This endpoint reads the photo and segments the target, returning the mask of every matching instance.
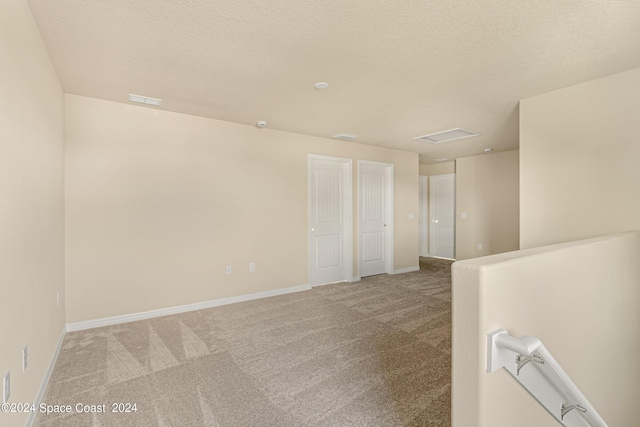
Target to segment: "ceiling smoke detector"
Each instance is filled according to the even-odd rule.
[[[490,153],[495,150],[491,148],[485,148],[484,151],[486,153]]]
[[[354,141],[359,136],[350,134],[343,133],[339,133],[332,136],[335,140],[336,139],[347,141]]]
[[[472,137],[478,136],[479,134],[475,132],[461,128],[456,128],[450,130],[434,133],[413,138],[413,139],[434,144],[438,144],[455,140]]]
[[[267,121],[263,121],[261,120],[256,122],[256,126],[259,128],[266,128],[268,126],[268,122]]]
[[[329,86],[329,84],[325,82],[317,82],[319,83],[315,83],[314,86],[316,89],[321,90],[327,89]]]

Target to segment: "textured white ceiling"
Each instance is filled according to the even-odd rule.
[[[322,0],[318,1],[270,0],[28,0],[66,92],[126,103],[129,92],[163,99],[162,109],[252,125],[258,120],[267,120],[271,128],[326,137],[342,132],[359,135],[358,142],[422,153],[421,163],[431,163],[437,158],[454,158],[482,153],[487,146],[499,151],[518,147],[518,100],[640,66],[640,2],[628,0],[540,0],[442,1]],[[436,145],[414,141],[413,137],[459,127],[479,132],[482,136]],[[319,81],[329,82],[330,88],[320,92],[312,86]]]

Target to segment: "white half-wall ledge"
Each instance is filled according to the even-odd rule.
[[[200,302],[191,304],[177,306],[143,312],[128,314],[66,324],[66,331],[70,332],[95,328],[147,319],[198,310],[231,304],[287,294],[309,290],[312,288],[309,284],[283,288],[243,295]]]

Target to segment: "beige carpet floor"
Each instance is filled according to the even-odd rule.
[[[451,293],[449,261],[421,259],[421,270],[401,275],[368,277],[359,282],[323,286],[304,292],[67,334],[43,400],[47,405],[69,404],[106,405],[107,414],[38,414],[35,425],[44,426],[450,426]],[[111,413],[113,403],[136,404],[136,412]]]

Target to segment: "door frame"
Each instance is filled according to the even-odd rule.
[[[429,244],[431,256],[435,258],[440,258],[444,259],[455,260],[457,248],[456,245],[457,221],[456,214],[456,174],[454,173],[449,174],[433,175],[429,177],[429,220],[430,218],[429,227]],[[442,177],[451,177],[453,181],[453,252],[453,256],[452,258],[437,256],[434,248],[435,244],[434,240],[436,236],[432,229],[434,220],[432,214],[433,204],[431,203],[433,195],[431,189],[434,177],[435,179]]]
[[[385,217],[387,220],[387,227],[385,227],[385,274],[394,274],[394,184],[393,180],[394,174],[394,165],[390,163],[386,163],[366,160],[358,160],[357,180],[358,206],[357,236],[358,246],[358,276],[353,280],[360,280],[360,271],[362,255],[360,229],[362,228],[360,222],[361,219],[360,214],[362,210],[362,204],[360,174],[361,165],[366,164],[381,166],[385,168],[385,176],[386,180],[385,191]]]
[[[342,261],[345,266],[342,281],[351,281],[353,273],[353,200],[352,177],[353,170],[352,163],[352,159],[311,154],[308,154],[308,184],[307,188],[308,194],[308,205],[307,203],[308,214],[307,232],[308,242],[307,246],[308,254],[309,283],[311,287],[327,284],[314,283],[311,245],[313,242],[311,229],[312,217],[312,209],[313,205],[311,195],[312,194],[311,187],[313,183],[312,164],[314,160],[321,160],[341,163],[343,167],[344,177],[342,184],[342,214],[344,225],[342,232],[343,242],[342,253]]]

